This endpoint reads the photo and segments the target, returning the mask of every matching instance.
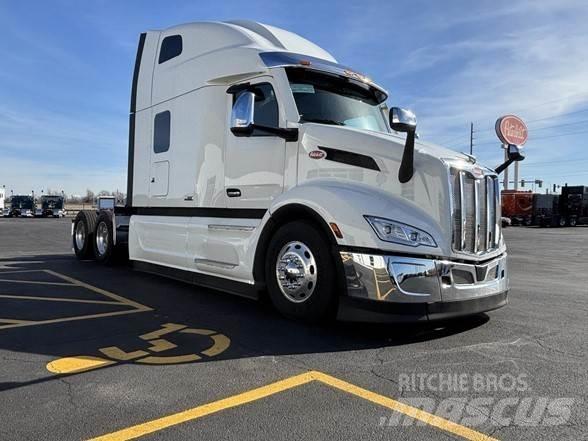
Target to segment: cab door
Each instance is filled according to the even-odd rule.
[[[283,138],[256,129],[249,136],[236,136],[227,128],[227,137],[225,157],[225,191],[228,208],[269,208],[272,200],[283,192],[284,184],[284,173],[286,142]],[[279,105],[275,87],[271,77],[261,77],[249,82],[250,86],[247,91],[255,93],[254,112],[254,124],[277,128],[286,124],[280,116]],[[230,115],[232,105],[240,93],[234,93],[228,111]]]

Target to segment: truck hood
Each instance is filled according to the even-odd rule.
[[[363,206],[363,215],[374,215],[392,219],[409,224],[435,235],[435,239],[442,244],[444,255],[451,255],[451,194],[449,165],[473,169],[484,174],[495,174],[491,169],[472,164],[466,155],[434,145],[417,142],[415,146],[414,177],[408,183],[399,183],[398,174],[404,148],[404,138],[393,134],[385,134],[346,127],[306,123],[300,127],[300,142],[298,168],[298,182],[304,185],[320,179],[323,185],[346,187],[351,191],[360,191],[372,202]]]

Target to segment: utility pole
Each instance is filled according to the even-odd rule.
[[[473,135],[474,131],[473,126],[473,122],[471,122],[470,125],[470,155],[473,155]]]

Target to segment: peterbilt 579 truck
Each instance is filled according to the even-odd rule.
[[[36,217],[55,217],[57,218],[64,217],[67,213],[65,209],[65,197],[58,195],[42,195],[40,203],[41,203],[40,207],[37,207],[35,214]]]
[[[79,212],[72,225],[73,248],[78,258],[111,262],[119,250],[125,251],[135,268],[242,295],[268,299],[285,316],[316,321],[336,316],[343,320],[382,321],[439,319],[473,314],[501,307],[507,302],[508,282],[505,246],[501,231],[500,198],[496,171],[480,165],[471,157],[415,139],[416,119],[411,112],[385,104],[389,94],[369,78],[337,62],[330,53],[296,34],[256,22],[236,21],[187,24],[141,34],[132,83],[130,118],[127,202],[123,208]]]

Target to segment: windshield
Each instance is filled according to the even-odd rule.
[[[44,197],[42,201],[42,208],[45,209],[59,209],[63,208],[63,199],[60,197]]]
[[[13,196],[11,199],[11,208],[26,209],[32,209],[33,207],[33,202],[32,197],[28,196]]]
[[[300,68],[287,69],[290,85],[297,107],[301,122],[314,122],[318,123],[352,127],[371,131],[388,132],[378,95],[376,90],[367,84],[334,75],[320,73]]]

